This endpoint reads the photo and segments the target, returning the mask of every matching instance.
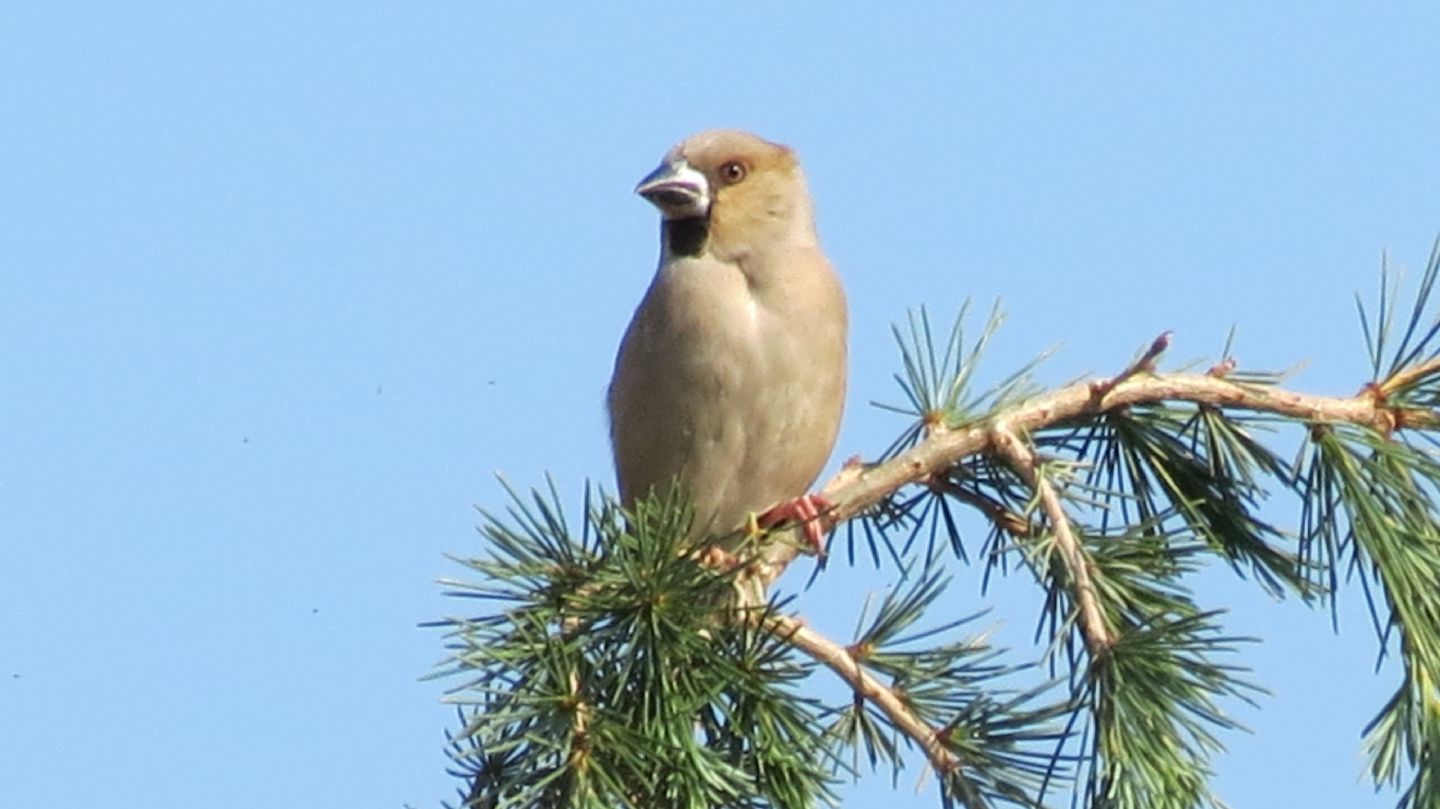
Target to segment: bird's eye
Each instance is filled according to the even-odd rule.
[[[747,171],[745,166],[740,161],[730,161],[721,166],[720,171],[721,179],[727,184],[732,185],[740,182],[746,177]]]

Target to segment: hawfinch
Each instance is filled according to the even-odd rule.
[[[846,381],[847,313],[843,288],[818,243],[812,203],[797,157],[790,149],[744,132],[720,130],[698,133],[675,146],[635,190],[659,209],[662,217],[659,267],[622,340],[607,398],[620,499],[627,505],[673,485],[684,487],[696,510],[692,538],[734,531],[758,515],[761,526],[793,519],[805,522],[807,539],[821,552],[822,531],[815,517],[825,501],[807,493],[833,450],[841,417]]]

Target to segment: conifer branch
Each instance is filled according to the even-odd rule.
[[[822,517],[829,528],[865,512],[904,487],[938,476],[967,457],[998,452],[995,426],[1001,419],[1008,429],[1021,435],[1127,407],[1165,402],[1185,402],[1259,414],[1271,414],[1311,424],[1348,424],[1388,434],[1397,429],[1440,429],[1440,412],[1427,408],[1392,406],[1369,385],[1357,396],[1339,397],[1303,393],[1206,374],[1182,373],[1156,374],[1125,374],[1113,386],[1106,382],[1079,382],[1033,398],[991,416],[960,427],[931,433],[914,447],[881,464],[858,469],[849,466],[823,487],[820,494],[833,505]],[[802,549],[789,543],[776,543],[766,558],[765,581],[773,583]],[[1440,372],[1440,356],[1422,364],[1429,374]],[[1420,374],[1419,368],[1404,371],[1411,380]],[[1395,386],[1382,381],[1379,390],[1393,390]]]

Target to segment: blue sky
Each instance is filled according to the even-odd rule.
[[[1440,227],[1436,7],[1413,4],[932,5],[880,12],[839,3],[598,6],[536,12],[483,3],[50,3],[0,7],[0,618],[0,806],[50,807],[103,798],[111,807],[432,806],[453,793],[441,747],[451,720],[438,684],[418,681],[443,654],[440,637],[415,625],[468,606],[445,602],[432,580],[460,572],[443,555],[479,552],[472,507],[504,503],[494,472],[526,487],[550,470],[577,504],[584,479],[610,480],[601,403],[616,343],[654,267],[657,215],[630,190],[677,138],[710,125],[741,126],[797,147],[808,169],[824,241],[852,297],[852,393],[837,456],[877,454],[903,425],[866,402],[897,399],[889,325],[921,302],[945,317],[969,296],[983,309],[1000,297],[1011,316],[987,363],[993,380],[1055,343],[1065,347],[1040,373],[1048,383],[1119,369],[1160,331],[1175,330],[1173,361],[1214,357],[1233,323],[1242,368],[1304,367],[1293,383],[1312,392],[1353,393],[1367,378],[1352,294],[1374,290],[1382,250],[1418,272]],[[1216,789],[1235,806],[1382,807],[1394,802],[1361,779],[1360,730],[1394,687],[1393,669],[1374,674],[1376,647],[1358,590],[1342,593],[1338,639],[1325,612],[1270,600],[1219,572],[1196,583],[1202,604],[1231,607],[1234,632],[1265,638],[1244,657],[1274,696],[1233,712],[1256,733],[1227,735]],[[800,603],[823,629],[849,631],[863,590],[882,591],[887,577],[834,564]],[[1035,612],[1019,579],[992,592],[1001,640],[1028,657]],[[913,767],[892,797],[883,777],[844,791],[850,805],[935,806]],[[982,607],[977,571],[956,566],[953,615]]]

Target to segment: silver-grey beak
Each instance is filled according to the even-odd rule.
[[[663,163],[641,181],[634,190],[653,204],[661,211],[664,218],[674,220],[701,217],[707,215],[710,202],[709,184],[704,174],[692,167],[683,158]]]

